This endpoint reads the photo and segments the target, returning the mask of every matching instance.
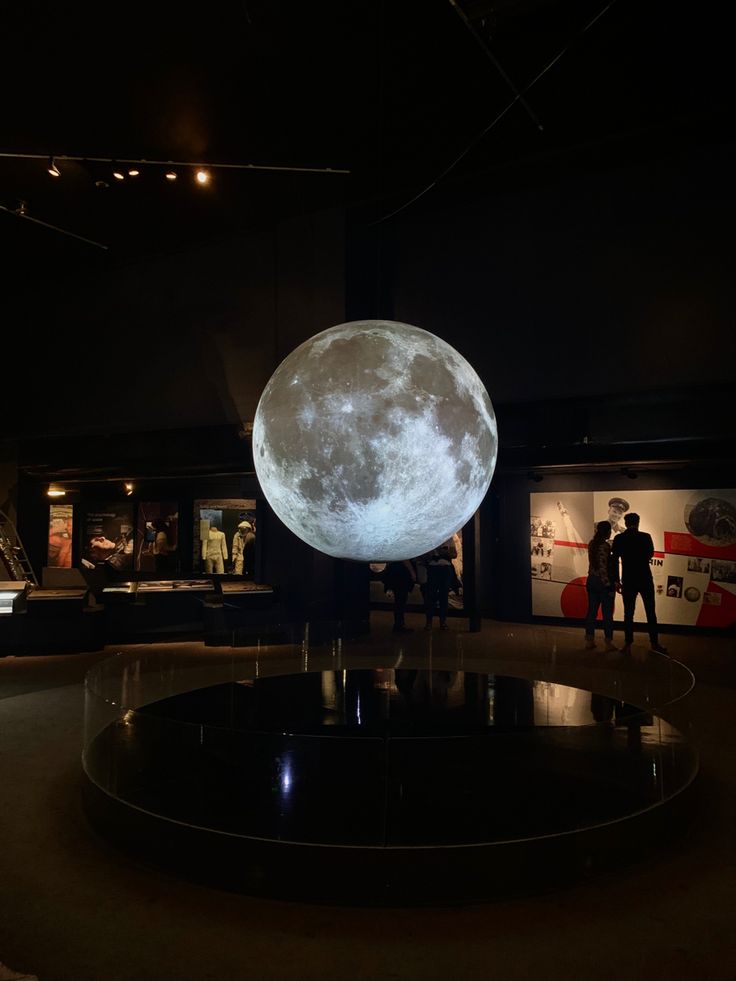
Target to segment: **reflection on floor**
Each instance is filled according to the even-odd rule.
[[[103,663],[87,678],[86,802],[91,821],[137,857],[157,861],[185,875],[264,895],[355,902],[411,902],[481,898],[522,888],[522,875],[507,872],[530,858],[517,854],[522,841],[567,877],[605,870],[612,858],[631,861],[657,828],[651,814],[686,788],[697,773],[697,760],[682,722],[682,697],[691,689],[692,675],[670,658],[588,660],[587,674],[560,653],[531,647],[516,659],[481,637],[457,632],[345,639],[339,623],[289,627],[237,649],[178,657],[156,649]],[[414,895],[397,871],[397,849],[442,848],[449,846],[487,850],[475,863],[493,865],[493,880],[475,874],[472,885],[462,861],[448,862],[431,888],[425,881],[432,859],[412,853],[411,879],[418,884]],[[359,883],[342,875],[348,853],[329,849],[351,849],[349,863],[367,861],[354,850],[382,850]],[[647,813],[633,850],[628,826],[615,841],[613,823]],[[321,877],[314,881],[305,848],[322,846]],[[541,841],[586,831],[583,841],[554,841],[545,856]],[[564,683],[577,670],[586,688]],[[300,855],[273,857],[299,845]],[[668,814],[667,833],[676,828],[675,814]]]
[[[697,769],[694,756],[677,730],[658,717],[609,696],[549,682],[466,671],[366,668],[307,672],[211,685],[161,699],[124,713],[95,738],[85,757],[91,778],[118,799],[163,817],[204,828],[280,841],[361,846],[474,844],[555,834],[604,823],[656,806],[687,785]]]
[[[688,701],[701,755],[701,773],[695,785],[699,802],[687,838],[666,849],[653,849],[647,860],[570,888],[549,878],[548,893],[454,909],[359,909],[270,902],[190,884],[134,862],[91,832],[79,808],[79,756],[82,744],[82,677],[89,666],[119,650],[90,655],[0,659],[0,780],[5,801],[0,813],[0,879],[0,960],[47,981],[138,981],[142,978],[175,977],[181,981],[226,978],[290,981],[373,981],[455,978],[516,981],[542,975],[552,981],[593,975],[597,981],[646,981],[663,974],[671,981],[696,978],[732,981],[736,953],[731,922],[736,896],[732,833],[736,820],[736,736],[736,657],[733,638],[671,635],[664,640],[672,655],[694,670],[698,683]],[[546,678],[538,668],[554,659],[561,684],[613,693],[604,685],[610,665],[603,653],[583,651],[582,630],[486,622],[480,640],[493,653],[496,672],[528,664],[528,677]],[[458,670],[484,670],[488,665],[474,650],[475,639],[453,621],[451,632]],[[197,666],[206,652],[197,644],[163,646],[176,664]],[[643,643],[618,670],[625,684],[634,685]],[[390,615],[372,615],[373,635],[390,640]],[[147,649],[140,645],[119,649],[138,657]],[[625,738],[625,727],[613,727],[615,739]],[[430,635],[435,658],[440,635]],[[625,693],[636,704],[641,691]]]

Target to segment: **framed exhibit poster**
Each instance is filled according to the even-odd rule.
[[[105,566],[116,571],[127,571],[133,569],[134,549],[133,503],[121,502],[93,507],[84,514],[82,525],[81,565],[89,569]]]
[[[47,558],[47,566],[54,568],[72,568],[73,518],[73,506],[69,504],[51,504],[49,508],[49,524]]]
[[[253,580],[255,570],[256,524],[256,501],[252,499],[203,499],[194,502],[194,543],[193,568],[208,574],[232,574]]]
[[[611,491],[530,494],[530,555],[533,615],[584,618],[587,608],[587,544],[598,521],[609,519],[614,536],[624,530],[624,516],[628,511],[640,514],[640,530],[651,534],[656,552],[650,563],[655,587],[657,618],[662,624],[726,627],[736,625],[736,489]],[[636,622],[647,622],[640,596],[635,611]],[[617,596],[614,618],[623,619],[622,600]]]
[[[140,502],[138,508],[134,570],[162,574],[176,571],[178,567],[178,506],[176,502]]]

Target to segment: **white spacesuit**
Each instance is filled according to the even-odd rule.
[[[212,527],[209,530],[208,537],[202,541],[202,557],[204,561],[205,571],[207,573],[224,574],[224,563],[228,556],[225,534],[216,528]]]
[[[247,521],[241,521],[233,537],[232,545],[233,571],[235,575],[243,575],[244,573],[252,573],[251,562],[247,560],[250,559],[255,541],[255,536],[252,530],[252,525]]]

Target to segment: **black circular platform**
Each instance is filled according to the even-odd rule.
[[[378,666],[302,671],[263,678],[241,677],[156,699],[124,713],[98,731],[85,750],[86,805],[93,822],[141,855],[190,876],[231,888],[277,896],[370,903],[468,900],[526,887],[539,873],[539,862],[558,880],[597,866],[623,861],[632,848],[618,826],[626,817],[649,815],[690,783],[698,767],[693,751],[678,730],[647,710],[605,694],[551,682],[488,672]]]

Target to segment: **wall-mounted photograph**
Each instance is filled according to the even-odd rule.
[[[65,504],[52,504],[49,508],[49,527],[47,557],[47,566],[54,568],[72,568],[73,520],[73,506]]]
[[[116,571],[132,570],[134,557],[134,530],[133,507],[132,503],[114,503],[90,507],[84,515],[82,529],[81,563],[84,568],[92,569],[104,566]]]

